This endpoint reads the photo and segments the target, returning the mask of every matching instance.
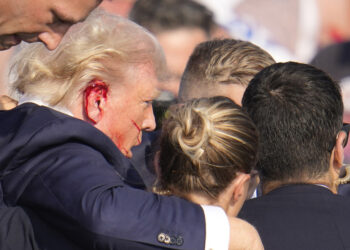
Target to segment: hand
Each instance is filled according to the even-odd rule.
[[[8,110],[12,109],[16,107],[18,103],[17,101],[13,99],[8,96],[4,95],[1,95],[0,98],[0,110]]]

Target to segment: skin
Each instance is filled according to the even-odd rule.
[[[0,99],[0,110],[9,110],[15,108],[17,105],[17,101],[14,100],[7,96],[1,96]]]
[[[165,84],[160,88],[162,88],[169,91],[174,94],[174,97],[178,95],[179,86],[181,77],[184,70],[187,62],[196,45],[207,40],[208,40],[208,36],[202,29],[198,28],[180,28],[174,30],[164,31],[157,34],[156,35],[157,38],[164,51],[166,57],[167,63],[171,76],[170,81]]]
[[[87,16],[102,0],[0,0],[0,50],[4,50],[16,45],[22,41],[31,42],[35,42],[39,41],[44,43],[48,49],[52,50],[56,48],[64,35],[71,25],[84,20]]]
[[[104,101],[104,105],[98,108],[100,113],[96,121],[95,127],[100,130],[112,139],[112,140],[126,157],[131,158],[132,156],[131,148],[141,143],[142,131],[151,131],[155,129],[156,125],[153,113],[152,102],[160,93],[157,89],[158,81],[153,65],[147,64],[131,67],[125,72],[124,79],[120,82],[111,85],[108,96]]]
[[[194,89],[194,88],[190,90],[187,94],[188,95],[183,95],[183,99],[186,100],[194,98],[208,97],[217,96],[224,96],[229,98],[237,104],[241,106],[241,102],[245,91],[246,90],[246,86],[239,84],[227,84],[217,83],[219,84],[214,84],[211,86],[206,87],[208,88]]]
[[[135,1],[136,0],[105,0],[101,3],[100,7],[104,9],[105,11],[122,16],[127,18],[130,10],[132,7]]]
[[[230,217],[236,217],[242,207],[244,202],[247,198],[250,180],[250,175],[248,174],[238,172],[236,177],[226,189],[221,192],[218,197],[214,200],[210,197],[203,193],[197,193],[193,192],[186,194],[178,194],[175,192],[176,195],[181,196],[189,200],[198,204],[209,205],[214,205],[222,207],[226,213]]]
[[[210,205],[214,205],[222,207],[225,211],[228,216],[229,221],[230,225],[230,237],[229,250],[245,249],[254,250],[263,250],[264,248],[259,235],[255,228],[250,224],[245,221],[240,219],[236,217],[248,195],[249,182],[250,178],[249,174],[237,173],[237,176],[232,182],[219,196],[216,200],[213,200],[207,196],[203,194],[197,193],[190,193],[185,195],[178,195],[198,204]]]
[[[230,228],[230,239],[229,250],[238,250],[236,249],[245,250],[263,250],[264,248],[259,235],[256,229],[250,224],[245,221],[238,218],[231,217],[229,218]]]

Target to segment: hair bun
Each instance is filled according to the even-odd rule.
[[[212,123],[204,109],[197,108],[193,107],[188,107],[190,108],[182,109],[182,113],[177,121],[178,125],[174,127],[173,136],[173,140],[178,143],[179,146],[183,152],[185,154],[191,159],[193,164],[199,167],[200,158],[203,154],[205,150],[206,145],[209,143],[209,139],[211,135],[212,127]]]

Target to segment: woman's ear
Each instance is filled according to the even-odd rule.
[[[223,207],[227,214],[232,217],[237,216],[238,213],[247,197],[248,190],[250,182],[250,176],[249,174],[241,173],[237,173],[236,177],[226,189],[221,193],[219,197],[219,202],[218,200],[220,206]]]
[[[233,201],[236,202],[242,199],[246,200],[250,183],[250,175],[248,174],[243,173],[239,173],[235,179],[235,184],[236,188],[233,191]]]
[[[96,124],[102,119],[105,109],[105,105],[107,101],[108,86],[107,86],[105,82],[98,80],[92,80],[86,88],[84,92],[84,117],[90,122],[95,125]]]

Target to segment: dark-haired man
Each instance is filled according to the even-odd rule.
[[[347,135],[342,129],[343,105],[339,86],[324,72],[309,65],[290,62],[275,64],[264,69],[254,77],[248,86],[242,100],[243,107],[248,113],[258,128],[261,144],[257,166],[260,174],[263,196],[247,201],[243,207],[239,216],[254,225],[261,236],[265,248],[269,250],[281,249],[288,250],[308,250],[312,249],[325,250],[350,249],[350,227],[348,226],[350,205],[348,198],[337,195],[337,187],[336,183],[343,160],[343,148],[347,140]]]

